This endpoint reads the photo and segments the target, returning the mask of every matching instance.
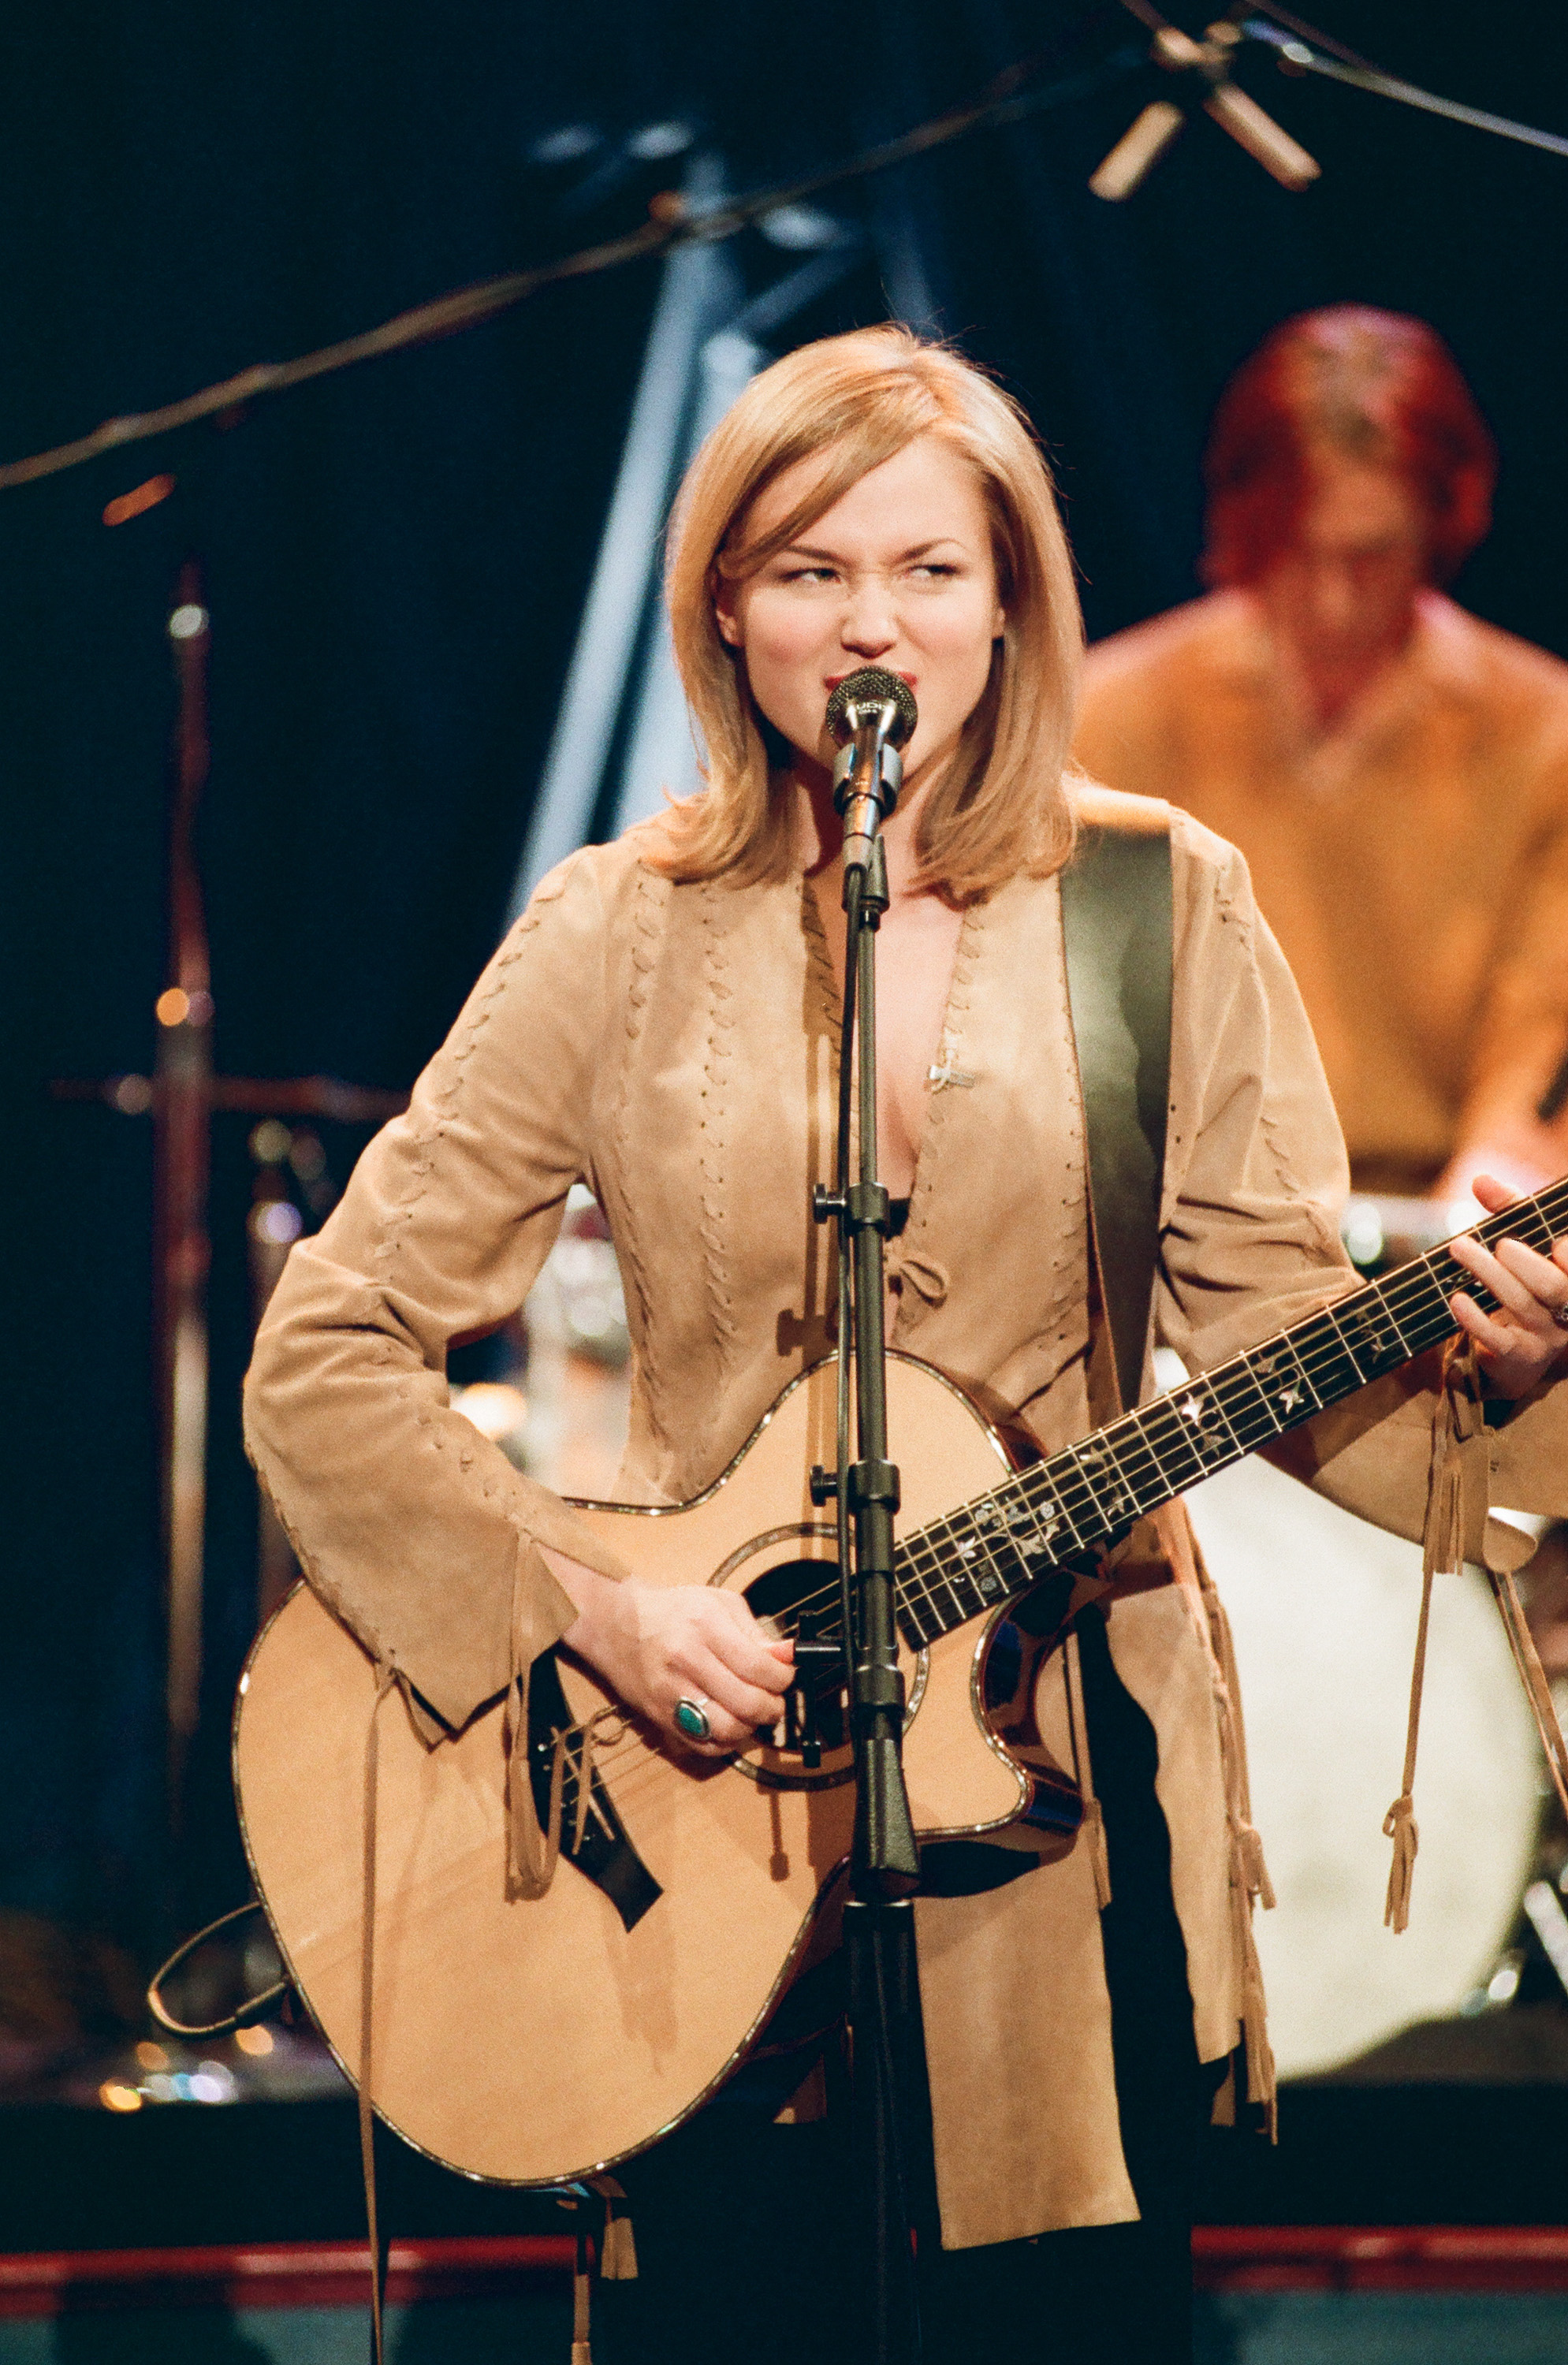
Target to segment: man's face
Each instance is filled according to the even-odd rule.
[[[1292,542],[1272,563],[1256,587],[1273,622],[1286,632],[1310,668],[1329,670],[1394,654],[1411,629],[1416,596],[1425,579],[1428,554],[1420,512],[1406,482],[1393,471],[1324,454],[1312,462],[1308,493]]]

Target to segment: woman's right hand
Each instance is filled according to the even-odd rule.
[[[580,1614],[561,1640],[599,1675],[626,1706],[682,1748],[709,1755],[726,1754],[751,1744],[758,1730],[775,1726],[792,1679],[793,1645],[769,1637],[738,1594],[708,1586],[664,1587],[631,1577],[615,1581],[551,1551],[546,1556]],[[682,1698],[696,1702],[709,1721],[709,1738],[697,1742],[679,1729],[674,1713]]]

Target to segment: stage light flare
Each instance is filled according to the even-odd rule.
[[[142,2096],[137,2089],[121,2081],[110,2079],[101,2084],[98,2090],[98,2098],[103,2106],[111,2111],[122,2114],[136,2112],[142,2107]]]
[[[287,1247],[300,1237],[304,1228],[304,1219],[293,1202],[286,1199],[271,1199],[258,1203],[252,1210],[249,1221],[252,1237],[272,1246]]]
[[[452,1391],[453,1407],[491,1441],[498,1442],[521,1430],[528,1419],[528,1400],[521,1390],[506,1383],[479,1382]]]
[[[210,1019],[214,1011],[211,996],[202,989],[186,990],[178,986],[173,986],[164,990],[158,997],[154,1006],[156,1017],[162,1026],[173,1028],[186,1023],[205,1026]]]
[[[106,527],[115,527],[127,522],[162,502],[175,489],[176,479],[173,474],[158,474],[108,502],[102,512],[102,522]]]
[[[262,2025],[237,2030],[234,2041],[238,2049],[251,2058],[259,2059],[270,2056],[274,2050],[274,2040],[270,2031]]]
[[[248,1144],[252,1157],[259,1165],[279,1165],[289,1157],[293,1138],[290,1128],[276,1117],[267,1117],[258,1123],[250,1135]]]

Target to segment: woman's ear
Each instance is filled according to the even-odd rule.
[[[712,595],[715,618],[721,637],[730,646],[739,648],[744,645],[741,623],[734,607],[734,588],[721,577],[716,585]]]

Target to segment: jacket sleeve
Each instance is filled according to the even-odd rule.
[[[1171,815],[1176,954],[1169,1137],[1156,1331],[1193,1370],[1212,1366],[1361,1285],[1341,1246],[1337,1225],[1348,1179],[1342,1139],[1302,1000],[1273,936],[1256,908],[1242,856],[1180,813]],[[1439,1372],[1435,1351],[1355,1393],[1269,1451],[1271,1457],[1342,1506],[1388,1530],[1419,1539],[1425,1521]],[[1490,1438],[1491,1501],[1518,1509],[1568,1517],[1568,1388],[1538,1389]]]
[[[246,1444],[315,1591],[378,1659],[388,1659],[444,1727],[456,1729],[508,1683],[517,1631],[532,1656],[560,1636],[577,1614],[537,1549],[543,1542],[614,1576],[625,1571],[553,1493],[519,1472],[450,1407],[444,1360],[452,1339],[492,1328],[520,1306],[557,1235],[567,1191],[587,1171],[595,1067],[605,1031],[607,929],[591,861],[577,857],[546,880],[481,978],[447,1041],[418,1082],[409,1108],[371,1143],[323,1231],[295,1247],[261,1328],[245,1389]]]

